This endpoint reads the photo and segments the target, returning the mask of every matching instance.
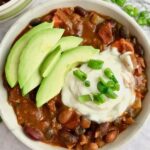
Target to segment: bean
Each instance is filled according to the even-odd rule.
[[[75,145],[78,141],[78,137],[72,134],[68,131],[64,130],[62,130],[59,132],[60,138],[60,139],[67,147],[71,147]]]
[[[81,135],[79,140],[80,144],[80,145],[84,145],[88,143],[88,139],[85,135]]]
[[[80,126],[77,126],[75,130],[75,132],[77,135],[81,135],[85,133],[85,129]]]
[[[105,142],[99,138],[98,139],[97,137],[96,142],[99,148],[100,146],[100,148],[103,147],[105,144]]]
[[[54,130],[52,129],[48,129],[46,133],[46,137],[49,141],[54,135]]]
[[[118,130],[115,130],[111,131],[106,135],[104,139],[106,143],[111,143],[112,142],[117,138],[118,134]]]
[[[78,144],[75,149],[76,150],[82,150],[82,146],[79,144]]]
[[[141,56],[144,56],[144,49],[143,48],[140,44],[136,44],[135,47],[135,52]]]
[[[101,133],[102,136],[106,135],[110,127],[110,123],[108,122],[100,124],[99,129]]]
[[[123,26],[122,25],[119,29],[119,33],[121,38],[129,38],[129,30],[128,30]]]
[[[88,13],[86,10],[81,7],[78,6],[74,8],[75,13],[79,14],[80,16],[85,17]]]
[[[82,148],[85,150],[98,150],[98,145],[95,143],[90,143],[86,145]]]
[[[71,118],[73,114],[73,111],[72,110],[67,108],[68,109],[65,109],[59,113],[58,119],[61,124],[64,124],[68,122]]]
[[[42,140],[44,136],[43,134],[39,129],[30,127],[29,126],[25,126],[23,129],[24,133],[30,138],[33,140],[38,141]]]
[[[84,117],[81,118],[81,124],[80,122],[81,126],[82,127],[86,129],[90,127],[91,123],[92,122],[88,119]]]
[[[38,25],[42,23],[41,19],[39,18],[37,18],[33,20],[30,22],[31,27],[32,25],[33,27]]]

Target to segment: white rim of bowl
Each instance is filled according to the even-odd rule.
[[[20,0],[10,0],[10,1],[0,6],[0,12],[8,8],[18,2]]]
[[[147,46],[148,44],[150,48],[150,43],[148,38],[147,36],[142,29],[136,22],[135,20],[134,20],[124,12],[118,7],[110,3],[103,1],[97,0],[91,1],[93,0],[51,0],[51,5],[54,5],[60,2],[60,3],[65,2],[75,2],[80,3],[78,2],[83,1],[88,2],[96,4],[101,5],[109,9],[118,13],[122,16],[132,24],[133,24],[135,28],[139,31],[142,36],[146,40]],[[4,47],[5,47],[6,42],[9,38],[9,34],[10,36],[16,28],[16,24],[20,23],[20,22],[24,21],[25,17],[30,16],[31,11],[33,14],[36,11],[40,11],[42,8],[47,6],[50,2],[45,2],[45,3],[38,6],[37,6],[31,10],[30,10],[27,12],[16,21],[11,27],[4,37],[1,43],[1,48]],[[34,144],[34,146],[29,142],[20,136],[19,132],[13,131],[11,129],[11,125],[9,121],[3,118],[5,115],[2,113],[2,116],[1,116],[4,121],[4,122],[10,131],[25,145],[32,149],[37,150],[37,147],[36,149]],[[124,145],[126,143],[132,140],[132,139],[137,135],[133,134],[132,135],[128,141],[126,140],[121,143],[122,144]],[[143,124],[147,122],[150,116],[150,115],[146,115],[145,119],[143,120]],[[141,131],[142,127],[143,126],[138,126],[137,128],[138,132]],[[1,106],[0,108],[0,112],[2,112],[3,112]],[[118,148],[120,147],[119,145]]]

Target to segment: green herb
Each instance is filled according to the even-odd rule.
[[[139,17],[148,18],[150,17],[150,13],[149,12],[145,10],[145,11],[140,12]]]
[[[118,83],[118,81],[114,75],[110,78],[116,83]]]
[[[105,95],[104,94],[96,93],[98,94],[94,94],[93,97],[95,103],[99,105],[100,104],[104,103],[105,101]]]
[[[84,83],[84,84],[86,87],[90,87],[90,81],[86,80]]]
[[[148,18],[147,21],[148,26],[150,26],[150,18]]]
[[[122,5],[123,7],[126,2],[126,0],[115,0],[115,3],[120,6],[122,7]]]
[[[78,100],[82,103],[84,103],[92,100],[91,96],[87,94],[88,95],[82,95],[78,97]]]
[[[105,76],[109,78],[110,80],[114,74],[113,73],[111,69],[110,68],[106,68],[104,71]]]
[[[138,8],[134,7],[131,5],[127,5],[123,8],[125,12],[129,14],[129,15],[133,17],[137,17],[139,13],[139,12]]]
[[[100,81],[103,85],[107,85],[106,84],[105,80],[101,77],[99,77],[99,83]]]
[[[107,82],[107,87],[110,88],[114,88],[115,86],[115,82],[111,80]]]
[[[97,87],[98,91],[102,93],[106,93],[107,91],[107,87],[103,84],[100,82],[98,82]]]
[[[137,23],[142,26],[149,24],[147,23],[147,19],[142,17],[140,17],[137,19]]]
[[[115,91],[119,91],[120,90],[120,86],[119,83],[116,83],[113,89]]]
[[[101,69],[104,63],[104,62],[100,60],[96,60],[93,59],[89,60],[88,65],[88,67],[89,67],[93,69]]]
[[[117,98],[117,94],[115,94],[113,90],[110,88],[108,88],[107,91],[106,95],[108,98],[115,99]]]
[[[78,69],[78,70],[73,71],[74,76],[80,80],[83,81],[85,81],[87,77],[87,74],[82,71]]]

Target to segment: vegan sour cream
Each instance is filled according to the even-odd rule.
[[[104,65],[103,65],[102,69],[96,70],[89,68],[86,63],[82,65],[78,68],[87,74],[87,78],[90,82],[90,87],[86,87],[81,81],[76,78],[73,74],[74,69],[69,72],[66,76],[64,86],[62,90],[62,100],[65,105],[73,108],[78,112],[83,115],[87,116],[89,119],[98,123],[102,123],[108,121],[112,121],[116,119],[123,114],[123,113],[128,107],[134,103],[135,99],[135,82],[133,74],[134,68],[134,66],[131,57],[131,53],[129,52],[122,54],[118,52],[117,48],[113,48],[109,47],[106,50],[98,54],[92,59],[96,59],[104,61]],[[107,97],[105,103],[98,105],[91,101],[83,103],[81,103],[78,99],[79,96],[98,92],[97,85],[99,77],[101,77],[107,81],[108,79],[104,74],[104,69],[106,68],[111,68],[111,69],[118,81],[120,85],[120,90],[115,92],[118,96],[116,99],[111,99]]]

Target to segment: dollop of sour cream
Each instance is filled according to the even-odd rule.
[[[63,86],[62,93],[62,100],[63,102],[66,106],[74,108],[77,112],[88,117],[89,119],[98,123],[101,123],[114,120],[121,116],[126,109],[134,103],[135,99],[135,82],[133,74],[134,67],[133,66],[131,57],[129,52],[122,54],[118,52],[117,48],[113,48],[109,47],[106,50],[100,53],[93,57],[93,59],[96,59],[104,61],[104,65],[103,65],[102,69],[96,70],[92,69],[87,66],[87,63],[80,65],[80,69],[87,74],[87,80],[89,80],[91,85],[87,87],[79,80],[73,75],[73,71],[78,68],[75,68],[68,73],[65,79],[64,88]],[[115,92],[118,96],[116,99],[111,99],[106,97],[106,102],[102,104],[98,105],[91,101],[89,102],[81,103],[78,99],[79,96],[88,94],[92,93],[96,93],[98,92],[97,85],[99,76],[100,77],[104,78],[107,82],[108,78],[104,75],[104,69],[108,67],[111,68],[111,69],[118,81],[120,85],[120,90]]]

